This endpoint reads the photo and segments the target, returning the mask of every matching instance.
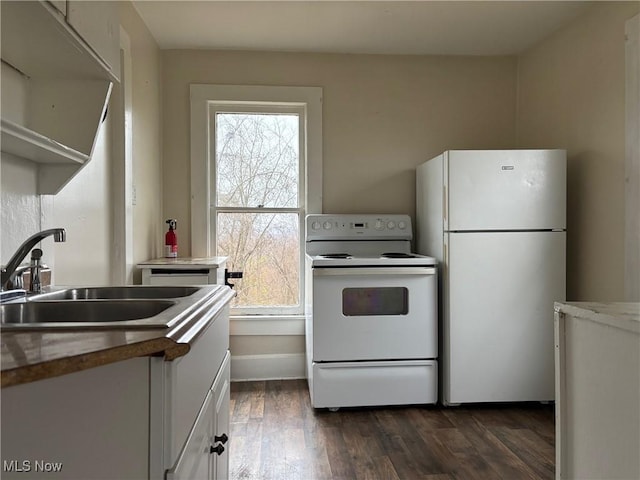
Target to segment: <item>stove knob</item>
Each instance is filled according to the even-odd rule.
[[[385,227],[384,222],[380,220],[377,220],[375,224],[375,229],[378,230],[383,230]]]
[[[400,221],[398,224],[398,228],[402,230],[406,229],[407,227],[407,225],[405,221]]]
[[[319,221],[313,221],[311,226],[313,230],[317,230],[321,228],[321,225]]]
[[[395,228],[396,226],[395,222],[393,221],[388,221],[387,224],[387,228],[391,230]]]
[[[323,225],[324,229],[326,230],[330,230],[332,227],[332,223],[329,221],[325,221]]]

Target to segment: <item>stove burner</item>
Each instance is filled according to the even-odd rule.
[[[416,255],[411,254],[407,253],[393,252],[387,252],[389,253],[384,253],[380,256],[383,258],[392,258],[390,259],[397,258],[417,258]]]
[[[347,253],[331,253],[327,254],[321,255],[321,257],[329,259],[344,259],[351,258],[351,255]]]

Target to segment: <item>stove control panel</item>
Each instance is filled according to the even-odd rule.
[[[411,220],[408,215],[349,215],[311,214],[306,217],[307,235],[307,241],[312,240],[370,239],[397,239],[408,240],[412,239],[412,231]]]

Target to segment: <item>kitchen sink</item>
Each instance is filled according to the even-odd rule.
[[[120,300],[104,301],[83,300],[71,302],[45,301],[14,303],[7,303],[0,305],[0,316],[3,326],[17,324],[37,324],[42,325],[51,323],[55,324],[64,323],[78,324],[93,323],[107,323],[143,319],[156,316],[177,303],[170,300]]]
[[[226,287],[219,285],[197,286],[138,286],[72,287],[53,287],[49,292],[33,295],[26,295],[22,290],[22,297],[5,299],[0,305],[0,326],[1,330],[46,329],[70,329],[74,330],[116,328],[163,328],[172,327],[187,318],[211,308]]]
[[[114,286],[110,287],[87,287],[69,288],[36,295],[27,299],[32,302],[58,300],[121,299],[164,299],[186,297],[192,295],[201,289],[197,287],[173,286]]]

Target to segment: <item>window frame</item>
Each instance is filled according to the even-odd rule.
[[[212,101],[208,103],[210,150],[209,154],[210,170],[210,221],[211,234],[210,239],[210,251],[217,252],[217,213],[256,213],[260,214],[277,213],[298,214],[298,263],[299,267],[298,286],[298,304],[289,306],[240,306],[232,307],[234,314],[245,315],[281,315],[302,314],[304,310],[304,253],[305,203],[306,199],[305,188],[306,169],[305,152],[306,137],[304,128],[305,118],[303,106],[297,104],[265,103],[256,104]],[[219,206],[215,189],[217,182],[217,174],[216,147],[217,142],[216,117],[220,113],[281,114],[298,115],[299,143],[297,207],[241,207]]]
[[[214,154],[215,124],[213,111],[222,108],[234,110],[262,108],[264,112],[270,109],[296,109],[301,117],[301,136],[305,142],[299,147],[302,161],[300,166],[299,205],[295,211],[300,211],[300,307],[233,309],[233,314],[248,315],[280,315],[303,314],[305,301],[304,272],[305,214],[322,212],[322,87],[248,86],[191,84],[190,89],[191,121],[191,254],[195,257],[210,257],[215,251],[215,207],[213,203],[214,175],[212,168],[216,161],[210,157]],[[264,208],[259,211],[266,213],[271,209]]]

